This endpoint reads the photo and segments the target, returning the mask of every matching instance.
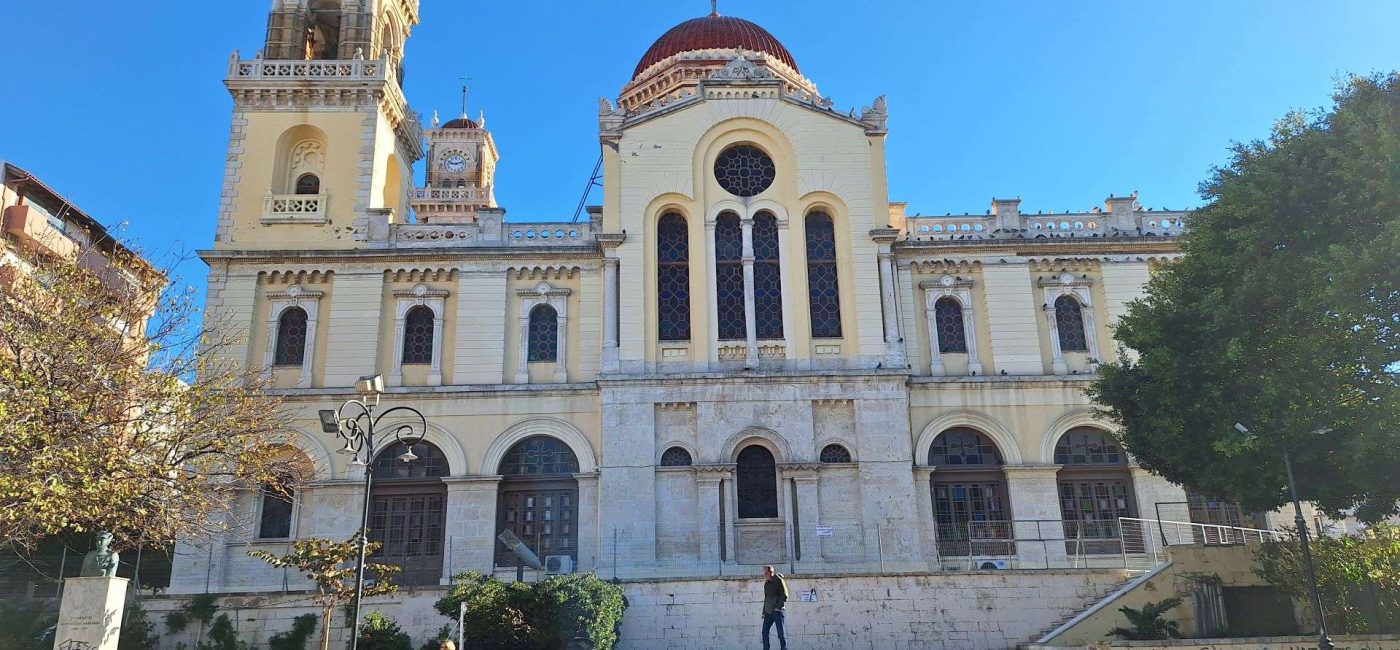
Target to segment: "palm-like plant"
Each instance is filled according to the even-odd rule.
[[[1124,606],[1118,609],[1127,619],[1130,627],[1115,627],[1108,632],[1106,636],[1117,636],[1127,640],[1156,640],[1181,637],[1177,622],[1163,618],[1165,613],[1181,604],[1181,598],[1172,597],[1158,602],[1146,602],[1140,610]]]

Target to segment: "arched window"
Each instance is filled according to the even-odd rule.
[[[811,334],[813,338],[840,338],[842,334],[834,226],[832,218],[826,213],[817,211],[806,216],[806,244]]]
[[[743,340],[747,339],[746,328],[745,291],[744,282],[742,232],[739,216],[732,212],[724,212],[717,217],[715,227],[716,264],[715,269],[717,319],[719,340]]]
[[[295,193],[299,195],[315,195],[320,193],[320,181],[317,175],[310,173],[306,173],[297,178],[295,186]]]
[[[691,455],[686,449],[678,446],[674,446],[667,449],[663,454],[661,458],[660,465],[664,467],[670,467],[691,466],[693,462]]]
[[[743,449],[737,457],[736,470],[738,518],[774,518],[778,516],[777,501],[777,479],[775,459],[769,450],[759,445],[752,445]]]
[[[658,321],[658,338],[663,341],[688,341],[691,335],[689,283],[688,230],[685,218],[676,213],[668,213],[659,218],[657,237],[658,280],[657,285]]]
[[[825,463],[848,463],[852,462],[852,458],[848,449],[839,444],[829,444],[824,446],[819,455],[820,462]]]
[[[783,339],[784,335],[783,320],[781,270],[777,219],[772,213],[764,211],[757,214],[754,218],[752,237],[754,257],[754,296],[757,338],[763,340]]]
[[[567,444],[550,436],[533,436],[516,443],[503,457],[498,472],[503,476],[498,497],[497,528],[511,531],[542,559],[551,555],[567,555],[576,558],[578,545],[577,517],[578,487],[573,475],[580,471],[577,457]],[[496,561],[499,566],[515,566],[519,559],[514,553],[497,544]]]
[[[930,447],[929,464],[935,467],[932,477],[932,498],[939,553],[948,556],[1014,555],[1014,547],[1002,457],[995,443],[981,432],[967,428],[953,428],[939,434]]]
[[[1081,304],[1075,297],[1068,295],[1063,295],[1055,300],[1055,317],[1061,351],[1084,351],[1088,350]]]
[[[1119,517],[1135,517],[1136,507],[1126,455],[1118,444],[1107,432],[1091,427],[1078,427],[1064,434],[1055,446],[1054,461],[1061,466],[1057,476],[1061,510],[1065,531],[1067,552],[1078,555],[1089,554],[1114,554],[1121,553]]]
[[[308,318],[307,312],[299,307],[292,307],[283,311],[278,320],[277,339],[275,343],[274,364],[278,366],[303,366],[307,334]]]
[[[258,539],[284,539],[291,537],[291,528],[293,513],[293,494],[289,488],[273,484],[263,485],[261,492],[261,509],[259,517]]]
[[[557,362],[558,330],[557,310],[548,305],[540,304],[536,306],[530,311],[528,331],[528,362]]]
[[[392,444],[377,455],[372,465],[373,477],[369,523],[369,538],[384,544],[374,556],[374,561],[401,567],[402,572],[394,581],[403,586],[437,585],[442,577],[446,511],[446,486],[441,479],[449,473],[446,458],[439,448],[423,440],[410,447],[399,443]],[[412,455],[405,461],[405,454],[410,451]]]
[[[435,315],[429,307],[422,305],[416,305],[408,310],[404,323],[404,334],[402,356],[402,364],[428,364],[432,363]]]
[[[935,315],[938,337],[938,344],[940,353],[967,353],[967,345],[964,326],[962,305],[954,297],[946,296],[939,299],[935,304]]]

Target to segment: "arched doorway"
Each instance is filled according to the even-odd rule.
[[[1109,433],[1093,427],[1077,427],[1065,433],[1055,447],[1054,462],[1061,467],[1057,475],[1059,496],[1067,550],[1072,555],[1099,554],[1114,554],[1122,552],[1119,517],[1136,517],[1136,506],[1127,455]]]
[[[1015,554],[1003,461],[1000,451],[988,436],[971,428],[960,427],[947,430],[938,435],[930,446],[928,464],[934,468],[931,486],[939,556],[992,556],[1011,555]]]
[[[370,540],[384,543],[374,555],[374,561],[401,567],[402,571],[395,581],[402,586],[438,585],[443,571],[446,487],[441,478],[448,475],[448,464],[440,449],[428,442],[421,442],[412,446],[412,454],[418,458],[407,463],[400,459],[408,449],[404,444],[395,444],[380,452],[373,463],[369,533]]]
[[[503,476],[498,495],[497,531],[510,530],[542,560],[552,555],[568,555],[578,564],[578,482],[573,476],[580,471],[577,457],[567,444],[552,436],[532,436],[517,443],[503,455],[498,472]],[[517,556],[502,545],[496,543],[496,565],[501,566],[517,566]]]

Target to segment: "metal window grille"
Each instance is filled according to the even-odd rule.
[[[849,463],[853,461],[849,450],[839,444],[829,444],[822,449],[819,455],[819,460],[823,463]]]
[[[557,361],[558,331],[557,311],[549,305],[538,305],[530,311],[528,329],[528,350],[527,359],[531,362],[550,362]]]
[[[434,313],[428,306],[418,305],[409,309],[405,318],[402,358],[402,364],[431,364],[433,350],[434,320]]]
[[[938,550],[941,555],[1007,555],[1014,552],[1007,523],[1010,518],[1006,506],[1006,486],[1004,481],[935,479],[932,489]]]
[[[768,340],[784,338],[781,271],[777,219],[772,213],[761,212],[755,216],[752,233],[754,256],[754,294],[757,338]]]
[[[715,177],[721,187],[732,194],[742,197],[752,197],[768,189],[774,181],[776,172],[775,164],[769,155],[753,145],[738,145],[725,150],[717,157],[714,168]]]
[[[1055,299],[1055,315],[1061,351],[1088,351],[1081,305],[1078,300],[1071,296],[1065,295]]]
[[[939,349],[941,353],[967,353],[967,344],[965,334],[962,305],[955,299],[951,297],[942,297],[935,304],[935,317],[937,328]]]
[[[690,340],[691,334],[688,241],[688,230],[685,218],[676,213],[669,213],[659,218],[657,239],[658,255],[658,281],[657,285],[658,319],[658,336],[661,341],[679,341]]]
[[[293,307],[284,311],[279,318],[275,348],[274,364],[280,366],[301,366],[304,359],[308,320],[307,312],[299,307]]]
[[[716,305],[719,340],[746,340],[746,324],[742,251],[742,231],[738,214],[726,211],[717,218],[715,228],[716,252]]]
[[[693,462],[691,455],[686,449],[677,446],[668,448],[662,455],[660,464],[664,467],[670,467],[691,466]]]
[[[813,212],[806,217],[806,243],[811,334],[813,338],[840,338],[842,334],[834,226],[832,218],[824,212]]]

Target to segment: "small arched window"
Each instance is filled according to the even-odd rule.
[[[719,341],[747,339],[742,233],[739,215],[732,212],[724,212],[717,217],[715,227],[715,254],[716,258],[715,275],[716,305]]]
[[[939,352],[944,353],[967,353],[967,345],[962,305],[954,297],[946,296],[939,299],[935,304],[935,317],[937,329]]]
[[[558,322],[557,311],[551,306],[542,304],[534,307],[529,313],[528,338],[528,362],[552,362],[557,361],[558,332]]]
[[[813,338],[840,338],[842,334],[834,226],[832,218],[826,213],[817,211],[808,214],[806,220],[806,244],[811,334]]]
[[[401,443],[395,443],[379,453],[374,462],[373,477],[376,481],[395,480],[428,479],[447,476],[448,472],[447,462],[444,455],[438,447],[426,441],[421,441],[409,447]],[[404,455],[411,450],[412,456],[409,461],[404,461]]]
[[[402,364],[428,364],[432,363],[435,316],[431,308],[423,305],[417,305],[409,309],[405,317],[402,356]]]
[[[657,287],[658,321],[658,338],[663,341],[685,341],[691,338],[689,261],[688,256],[688,228],[685,218],[676,213],[667,213],[658,220],[657,241],[658,278]]]
[[[1075,297],[1068,295],[1063,295],[1055,300],[1055,317],[1061,351],[1088,351],[1081,303]]]
[[[693,462],[691,454],[684,447],[674,446],[667,449],[663,454],[660,461],[660,465],[664,467],[674,467],[691,466]]]
[[[778,516],[777,501],[777,479],[775,459],[769,450],[759,445],[750,445],[742,450],[737,457],[736,470],[738,518],[772,518]]]
[[[292,307],[283,311],[278,320],[277,337],[275,344],[274,364],[278,366],[302,366],[304,361],[308,322],[308,316],[306,311],[299,307]]]
[[[821,451],[819,455],[820,462],[829,464],[838,463],[848,463],[852,462],[851,454],[847,448],[839,444],[827,444]]]
[[[1078,427],[1067,432],[1056,445],[1053,462],[1060,465],[1099,465],[1122,466],[1127,464],[1127,458],[1116,441],[1106,432],[1090,427]]]
[[[297,178],[295,186],[295,193],[299,195],[315,195],[320,193],[320,182],[319,178],[316,174],[306,173]]]
[[[930,448],[929,457],[929,464],[937,468],[954,467],[999,466],[1004,463],[996,446],[985,434],[968,428],[957,428],[945,431],[936,437]]]
[[[777,219],[772,213],[764,211],[757,214],[753,219],[752,235],[754,259],[754,300],[756,320],[756,337],[762,340],[775,340],[784,338],[781,271]]]
[[[571,475],[579,472],[579,466],[576,455],[568,445],[556,438],[549,436],[533,436],[515,444],[503,457],[498,471],[502,475],[511,477],[526,476]]]

